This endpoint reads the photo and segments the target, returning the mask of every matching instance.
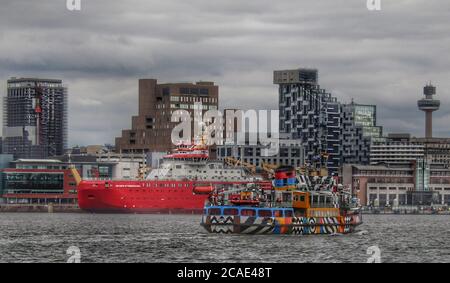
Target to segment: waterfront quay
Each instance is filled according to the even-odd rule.
[[[400,206],[398,207],[364,207],[362,211],[363,214],[402,214],[423,215],[450,215],[450,208],[446,206]]]
[[[0,204],[0,213],[58,213],[79,213],[83,211],[76,205],[72,205],[64,204],[61,205],[57,204],[50,204],[45,205],[29,204]]]

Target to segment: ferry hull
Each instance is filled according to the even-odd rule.
[[[361,213],[351,215],[334,217],[269,217],[265,218],[261,217],[229,216],[204,216],[201,224],[209,233],[238,234],[282,234],[305,235],[330,234],[345,234],[354,232],[356,227],[362,223]]]

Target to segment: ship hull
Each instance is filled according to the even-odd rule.
[[[341,234],[346,234],[354,232],[356,227],[362,223],[361,214],[354,214],[354,215],[334,217],[266,217],[268,218],[258,217],[228,216],[204,216],[201,224],[209,233],[228,234],[290,234],[294,235]]]
[[[194,181],[82,181],[78,186],[78,205],[82,210],[95,213],[132,213],[155,214],[202,214],[204,205],[210,194],[196,194],[192,191],[199,184]],[[227,184],[223,182],[208,183],[211,184]],[[270,186],[270,182],[267,182],[266,186]]]

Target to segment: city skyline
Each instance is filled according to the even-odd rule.
[[[417,108],[417,101],[422,95],[423,86],[430,81],[437,87],[437,98],[441,100],[441,109],[434,114],[434,137],[449,137],[450,99],[448,95],[450,70],[445,48],[450,42],[446,28],[450,23],[445,7],[450,8],[450,4],[436,1],[401,1],[383,3],[382,11],[371,12],[366,9],[364,1],[323,1],[319,3],[286,1],[284,6],[268,1],[249,2],[236,4],[236,0],[212,4],[207,1],[157,3],[136,0],[132,3],[102,2],[86,2],[78,13],[65,10],[65,1],[41,1],[35,4],[24,1],[4,1],[0,15],[1,26],[0,33],[0,95],[5,96],[7,79],[11,77],[48,77],[62,79],[69,87],[69,146],[104,143],[113,143],[121,129],[130,127],[130,117],[138,113],[138,78],[155,78],[163,82],[214,80],[221,89],[220,109],[233,108],[240,104],[243,108],[278,109],[277,87],[272,84],[272,70],[287,68],[310,67],[319,69],[321,85],[344,103],[350,103],[353,97],[356,103],[377,105],[379,122],[386,132],[408,132],[417,137],[424,136],[425,118]],[[20,13],[23,17],[10,17]],[[255,100],[262,102],[254,105]]]

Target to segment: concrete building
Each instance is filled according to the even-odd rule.
[[[107,153],[85,154],[73,154],[57,157],[57,159],[66,164],[78,164],[85,165],[83,168],[84,172],[81,173],[88,178],[94,178],[100,174],[103,170],[104,175],[102,178],[118,179],[119,180],[136,179],[139,174],[139,169],[146,166],[147,163],[146,154],[123,154],[108,152]],[[113,166],[102,167],[104,164]]]
[[[97,154],[97,162],[102,163],[112,163],[116,164],[112,168],[112,178],[117,179],[136,179],[139,175],[139,168],[147,166],[147,155],[137,154],[123,154],[106,153],[102,154]]]
[[[381,164],[388,164],[395,165],[408,164],[419,159],[425,159],[425,146],[421,143],[417,142],[412,142],[409,134],[389,134],[384,141],[377,141],[372,144],[370,150],[370,162],[372,165]]]
[[[371,164],[378,164],[382,163],[394,165],[399,164],[408,164],[419,159],[427,160],[432,166],[440,166],[444,168],[450,168],[450,138],[418,138],[412,137],[408,134],[389,134],[385,141],[377,142],[373,142],[370,152]]]
[[[433,97],[436,93],[436,87],[432,85],[431,86],[431,83],[424,87],[424,92],[425,98],[422,99],[418,101],[418,107],[420,110],[425,112],[426,119],[425,124],[425,137],[429,139],[430,138],[432,138],[432,114],[433,112],[438,110],[440,106],[440,101],[433,98]]]
[[[193,119],[194,102],[201,102],[203,106],[203,112],[218,109],[219,91],[218,87],[212,82],[182,83],[176,83],[158,84],[156,79],[141,79],[139,82],[139,112],[137,116],[133,116],[131,129],[123,130],[121,137],[116,138],[115,147],[117,152],[128,153],[165,152],[171,150],[173,146],[171,139],[171,134],[172,130],[178,123],[171,122],[172,113],[176,110],[186,110],[190,112]]]
[[[231,157],[253,165],[260,166],[264,163],[272,165],[282,165],[298,167],[303,166],[305,161],[304,156],[304,150],[300,140],[296,140],[281,138],[279,141],[279,149],[278,154],[271,156],[265,156],[261,154],[262,150],[267,149],[267,146],[257,145],[226,145],[217,146],[217,157],[220,161],[227,157]]]
[[[3,137],[3,152],[9,154],[13,154],[15,158],[46,158],[57,155],[63,154],[67,144],[67,127],[68,119],[67,115],[68,99],[67,87],[63,85],[61,80],[32,78],[11,78],[7,83],[7,94],[4,98]]]
[[[411,144],[416,144],[423,145],[425,158],[433,165],[440,165],[446,168],[450,168],[450,138],[411,138]]]
[[[450,171],[445,168],[414,163],[408,165],[397,166],[375,165],[343,165],[343,184],[351,187],[353,192],[360,200],[363,206],[392,206],[397,203],[400,205],[450,205]]]
[[[368,165],[370,162],[370,152],[372,143],[385,141],[382,135],[382,127],[377,125],[377,113],[375,105],[367,105],[357,104],[352,101],[352,103],[342,105],[342,164],[363,164]]]
[[[341,164],[341,144],[340,140],[341,130],[341,108],[337,99],[320,87],[318,83],[318,71],[315,69],[301,69],[274,71],[274,78],[273,82],[279,86],[280,132],[290,134],[290,139],[299,139],[305,151],[305,161],[310,164],[325,163],[330,173],[337,172]],[[324,156],[328,157],[324,160]]]

